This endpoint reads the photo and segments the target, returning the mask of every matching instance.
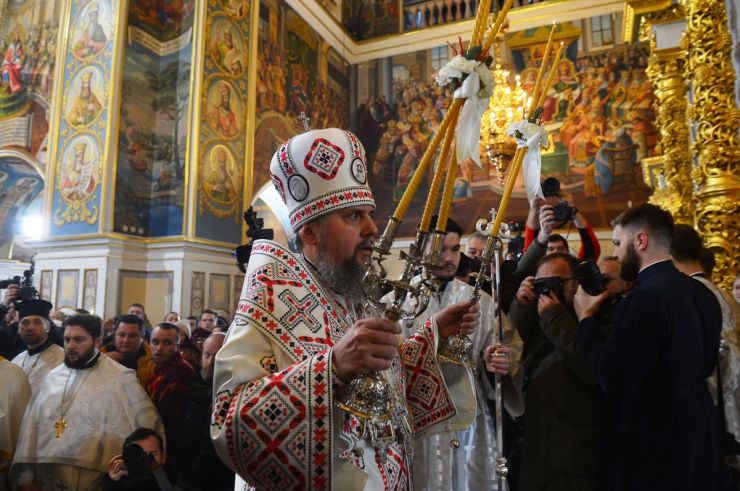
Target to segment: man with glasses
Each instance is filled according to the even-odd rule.
[[[566,253],[547,254],[540,262],[535,277],[527,277],[520,286],[509,313],[509,318],[516,327],[524,343],[523,355],[525,411],[523,419],[524,427],[519,475],[511,478],[518,480],[518,489],[522,491],[538,489],[599,489],[599,478],[603,475],[606,413],[603,397],[585,357],[578,351],[575,341],[577,321],[573,303],[578,284],[575,278],[576,258]]]
[[[51,324],[48,315],[52,307],[51,303],[38,299],[30,299],[15,303],[19,318],[19,335],[28,348],[13,358],[12,362],[22,368],[28,378],[29,383],[33,392],[39,387],[48,373],[62,362],[64,358],[64,349],[53,343],[49,336],[49,332]]]

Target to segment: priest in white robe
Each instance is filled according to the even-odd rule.
[[[467,410],[476,412],[476,418],[470,426],[458,431],[452,430],[417,439],[414,452],[414,463],[415,489],[427,491],[483,491],[496,489],[496,442],[493,417],[491,413],[488,399],[494,399],[494,391],[486,375],[484,356],[485,350],[494,351],[494,330],[496,326],[493,299],[486,293],[481,291],[480,304],[480,326],[471,337],[476,357],[476,367],[469,372],[476,388],[476,398]],[[439,267],[422,273],[436,282],[438,289],[431,297],[425,311],[414,320],[401,321],[404,337],[410,336],[419,326],[423,319],[448,306],[468,299],[474,288],[455,277],[460,261],[462,228],[450,217],[446,227]],[[503,344],[510,362],[509,381],[521,380],[519,365],[523,343],[515,329],[504,315],[504,335]],[[523,405],[521,394],[509,382],[506,386],[506,408],[514,416],[522,415]],[[443,373],[456,365],[443,363]],[[437,220],[436,216],[431,220],[430,230],[434,230]],[[423,278],[418,275],[411,283],[418,284]],[[383,301],[392,302],[391,293]],[[405,306],[411,306],[408,299]]]
[[[15,303],[19,318],[18,328],[20,337],[27,346],[27,350],[20,353],[11,361],[22,368],[26,375],[33,391],[39,388],[47,374],[54,368],[63,362],[64,356],[64,350],[50,339],[49,334],[51,323],[49,319],[49,313],[52,308],[52,304],[41,299],[31,299]]]
[[[64,333],[65,353],[64,363],[51,370],[40,387],[34,394],[24,417],[12,469],[11,483],[21,489],[59,490],[87,490],[100,489],[111,458],[121,453],[123,440],[138,427],[151,428],[164,436],[163,425],[155,408],[138,382],[134,372],[100,354],[102,328],[99,318],[91,315],[77,315],[67,320]]]
[[[470,425],[476,411],[455,410],[459,400],[461,408],[475,407],[473,387],[463,370],[451,371],[452,376],[445,380],[435,358],[438,340],[458,331],[471,332],[478,326],[477,306],[466,301],[438,313],[398,347],[399,325],[386,319],[363,318],[361,280],[377,229],[372,219],[375,203],[368,185],[364,148],[353,134],[337,129],[309,131],[283,144],[274,156],[270,168],[273,183],[287,205],[293,230],[297,233],[302,253],[295,253],[272,241],[258,241],[253,245],[241,297],[224,345],[217,355],[214,380],[215,395],[212,437],[220,457],[244,480],[237,485],[264,490],[407,490],[412,489],[411,460],[412,441],[403,435],[402,427],[394,427],[396,436],[387,447],[373,446],[361,419],[335,406],[355,375],[380,370],[404,403],[398,410],[399,421],[407,421],[416,435]]]
[[[0,490],[8,489],[8,476],[23,416],[31,395],[31,390],[24,371],[0,355],[0,482]]]

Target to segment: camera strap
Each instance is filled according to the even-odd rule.
[[[152,469],[152,473],[156,481],[158,486],[161,491],[175,491],[169,480],[162,466],[158,466],[157,468]]]

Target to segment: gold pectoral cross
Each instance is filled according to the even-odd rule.
[[[61,438],[64,430],[67,426],[67,423],[62,416],[55,424],[56,432],[56,438]]]

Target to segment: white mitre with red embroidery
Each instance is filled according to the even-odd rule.
[[[365,150],[357,137],[351,132],[335,128],[308,131],[294,137],[282,144],[271,160],[270,173],[274,185],[288,209],[292,229],[295,233],[304,224],[325,214],[350,206],[367,205],[375,207],[375,202],[369,186]]]

